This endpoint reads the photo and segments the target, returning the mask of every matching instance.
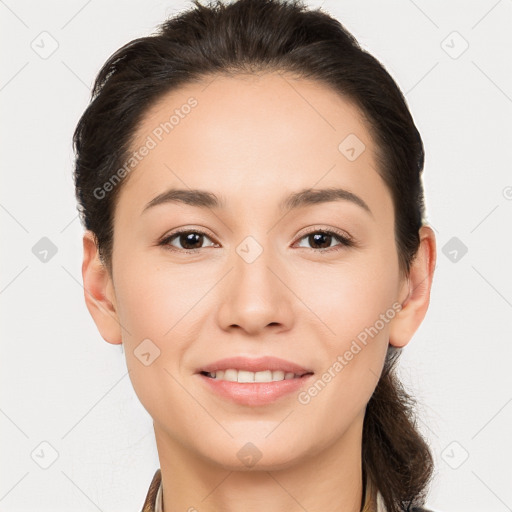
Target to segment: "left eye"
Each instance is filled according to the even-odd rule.
[[[344,246],[351,247],[353,244],[352,240],[346,236],[340,234],[332,231],[326,230],[318,230],[309,233],[303,236],[300,240],[307,239],[309,243],[314,245],[327,246],[325,247],[320,247],[319,250],[329,250],[334,246],[330,246],[332,241],[336,240],[341,243],[338,245]],[[316,249],[314,246],[312,249]]]

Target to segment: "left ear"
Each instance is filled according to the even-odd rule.
[[[419,231],[420,243],[417,253],[411,264],[410,272],[401,289],[400,293],[402,308],[390,323],[389,342],[393,347],[401,348],[407,345],[425,317],[429,305],[431,288],[436,261],[436,245],[435,234],[430,226],[422,226]]]

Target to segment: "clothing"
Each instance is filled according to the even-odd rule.
[[[161,470],[157,469],[154,475],[151,483],[141,512],[163,512],[163,497],[161,481]],[[386,512],[386,509],[380,493],[376,490],[370,484],[366,490],[365,505],[362,512]],[[410,511],[413,512],[431,512],[426,509],[420,508],[415,508]]]

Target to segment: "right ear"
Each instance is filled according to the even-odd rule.
[[[84,294],[86,305],[100,333],[104,340],[112,344],[122,344],[121,329],[116,309],[115,294],[112,280],[105,266],[100,259],[95,237],[92,231],[86,230],[83,236],[83,253],[82,274],[84,286]]]

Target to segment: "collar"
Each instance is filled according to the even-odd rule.
[[[162,487],[161,483],[160,483],[156,497],[155,504],[155,512],[163,512],[163,496]]]

